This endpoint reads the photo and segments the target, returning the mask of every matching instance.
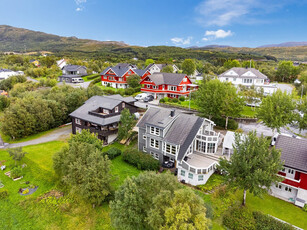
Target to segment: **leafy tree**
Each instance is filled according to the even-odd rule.
[[[6,96],[2,95],[0,97],[0,111],[2,111],[6,108],[9,107],[10,103],[10,99]]]
[[[226,67],[224,68],[229,69],[235,67],[241,67],[241,65],[239,61],[234,59],[235,60],[229,60],[231,59],[227,60],[226,63],[225,61],[223,67]]]
[[[102,96],[104,94],[103,89],[96,85],[92,85],[94,86],[89,86],[86,91],[87,95],[87,98],[91,98],[93,96],[97,96],[95,95]]]
[[[294,114],[295,104],[292,96],[287,94],[287,92],[282,92],[281,90],[277,90],[277,91],[263,99],[261,104],[257,112],[257,117],[263,121],[266,126],[270,127],[273,131],[273,133],[275,129],[279,132],[280,132],[280,128],[292,123],[294,118]]]
[[[15,166],[17,165],[17,161],[21,161],[24,156],[25,156],[26,152],[25,153],[22,149],[22,147],[18,147],[16,148],[12,148],[7,150],[7,151],[12,158],[15,162]]]
[[[188,229],[203,230],[208,229],[209,222],[206,216],[206,209],[203,200],[194,193],[190,188],[176,190],[173,195],[170,191],[164,190],[153,199],[153,208],[149,212],[147,220],[152,229],[159,229],[163,230],[174,229]]]
[[[258,138],[255,132],[250,132],[247,136],[242,138],[240,134],[236,133],[235,136],[234,152],[229,161],[226,158],[220,159],[219,168],[224,171],[226,175],[226,179],[231,186],[241,189],[243,189],[243,206],[246,202],[246,192],[248,191],[252,193],[256,196],[262,195],[263,193],[267,192],[273,183],[277,183],[280,179],[277,174],[279,170],[281,170],[283,165],[280,159],[280,152],[274,148],[269,148],[269,141],[262,135]]]
[[[136,88],[140,86],[140,80],[141,80],[140,76],[136,75],[131,75],[127,77],[127,82],[128,86],[132,88]]]
[[[276,75],[278,81],[287,82],[293,82],[297,77],[299,73],[299,68],[294,66],[292,61],[280,61],[278,65],[278,66],[277,70]]]
[[[93,136],[87,131],[80,134],[77,134],[70,139],[68,146],[63,147],[61,151],[55,154],[53,159],[55,172],[60,178],[63,183],[73,190],[78,192],[83,198],[87,200],[94,205],[100,205],[112,192],[112,178],[110,170],[111,162],[106,156],[104,156],[100,149],[96,148],[96,143],[91,144],[93,141]],[[85,137],[85,142],[81,141],[81,137]]]
[[[300,131],[304,129],[307,129],[307,97],[306,95],[300,103],[298,103],[298,108],[299,114],[296,114],[296,120],[298,123]]]
[[[190,75],[194,74],[195,70],[196,70],[196,66],[193,60],[191,59],[185,59],[182,64],[182,68],[183,72],[184,73],[188,75]]]
[[[247,68],[256,68],[255,65],[255,64],[254,60],[250,60],[248,61],[243,61],[241,65],[242,67]]]
[[[146,172],[141,174],[137,177],[127,178],[122,186],[116,191],[114,201],[110,202],[111,212],[111,217],[112,225],[117,229],[137,230],[154,229],[201,229],[204,225],[206,230],[208,221],[205,217],[205,208],[201,206],[204,204],[196,195],[187,188],[182,190],[183,186],[176,180],[178,179],[169,173],[161,174],[157,174],[154,172]],[[181,224],[183,225],[178,228],[177,227]],[[171,226],[174,228],[167,228]],[[162,194],[166,196],[165,198]]]
[[[164,67],[161,72],[169,73],[173,73],[174,71],[174,69],[172,65],[168,65]]]
[[[91,133],[87,130],[82,130],[81,132],[76,134],[77,135],[72,135],[68,141],[69,144],[72,144],[76,142],[81,143],[87,143],[92,145],[97,149],[101,151],[102,151],[103,147],[103,142],[99,139],[97,137],[94,133]]]
[[[225,129],[227,129],[228,123],[228,118],[231,117],[235,117],[240,115],[240,113],[243,109],[244,99],[240,97],[237,93],[237,90],[235,86],[234,86],[230,83],[224,83],[227,84],[223,87],[225,88],[223,101],[222,106],[222,116],[223,114],[226,118]]]
[[[145,64],[147,67],[149,64],[153,64],[154,62],[154,60],[152,59],[146,59]]]
[[[121,113],[119,125],[118,132],[118,137],[120,140],[125,139],[129,137],[129,132],[134,126],[136,122],[135,119],[134,115],[130,113],[129,109],[124,109]]]
[[[217,79],[213,80],[210,80],[206,82],[201,84],[198,91],[196,93],[196,103],[199,107],[201,115],[202,116],[207,117],[210,119],[213,117],[220,117],[222,114],[222,110],[224,98],[225,85]]]

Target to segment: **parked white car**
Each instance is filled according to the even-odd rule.
[[[137,95],[136,94],[135,98],[137,101],[145,99],[148,95],[147,93],[141,93]]]

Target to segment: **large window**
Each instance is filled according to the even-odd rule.
[[[176,146],[170,145],[171,144],[166,144],[166,150],[165,148],[166,153],[168,153],[176,155]]]
[[[81,120],[76,118],[75,121],[76,124],[81,125]]]
[[[207,153],[214,153],[215,151],[215,143],[208,143],[207,146]]]
[[[193,179],[193,174],[191,173],[189,173],[188,176],[189,179]]]
[[[159,149],[159,141],[151,138],[150,141],[150,147],[154,148]]]
[[[159,136],[160,134],[160,129],[155,127],[150,127],[150,134],[151,134]]]
[[[202,175],[198,175],[198,181],[203,181],[204,180],[204,176]]]
[[[175,86],[168,86],[168,90],[172,91],[176,91],[177,89],[177,87]]]
[[[181,176],[185,176],[185,171],[183,170],[181,170]]]
[[[251,84],[252,83],[252,79],[245,79],[244,77],[243,82],[244,83]]]
[[[159,154],[158,153],[150,152],[150,155],[157,160],[159,160]]]

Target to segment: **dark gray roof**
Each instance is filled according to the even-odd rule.
[[[176,119],[169,130],[168,131],[165,137],[165,141],[175,144],[180,145],[180,149],[178,155],[178,159],[180,162],[183,158],[187,150],[191,144],[197,133],[203,123],[204,119],[197,116],[184,114],[180,114]]]
[[[300,139],[281,135],[278,136],[275,146],[276,148],[281,150],[281,160],[285,162],[285,166],[288,167],[296,169],[302,171],[307,172],[307,139]]]
[[[175,116],[173,117],[170,116],[172,109],[150,107],[146,112],[142,118],[137,125],[138,127],[145,128],[146,124],[148,124],[162,128],[164,128],[170,124],[170,122],[174,120],[176,116],[180,113],[178,110],[175,110]]]
[[[117,76],[122,77],[127,71],[131,69],[138,75],[142,77],[148,70],[146,69],[136,69],[138,68],[134,65],[126,63],[120,63],[113,67],[112,66],[108,67],[100,73],[102,74],[100,75],[104,75],[111,69]]]
[[[135,73],[141,77],[149,70],[143,69],[134,69]]]
[[[153,73],[153,74],[148,76],[156,85],[160,85],[164,84],[171,85],[178,85],[181,83],[185,76],[187,76],[186,74],[168,73]]]
[[[168,127],[166,126],[171,125],[166,134],[164,138],[165,141],[176,145],[180,145],[180,148],[178,156],[178,160],[181,161],[188,148],[192,142],[201,126],[203,123],[204,119],[194,115],[185,114],[175,109],[175,113],[174,118],[170,116],[172,109],[162,108],[156,108],[150,107],[139,122],[137,126],[141,128],[145,128],[146,124],[163,128]]]
[[[247,78],[245,77],[251,78],[268,79],[268,77],[259,71],[254,68],[248,68],[234,67],[219,75],[219,77],[225,77],[229,76],[230,77],[235,77],[232,75],[227,74],[231,71],[233,71],[238,74],[237,75],[236,77],[241,78]],[[241,76],[250,71],[256,76]]]
[[[112,109],[118,105],[123,102],[129,103],[132,101],[131,97],[127,98],[125,98],[119,95],[112,95],[110,96],[94,96],[89,99],[80,107],[70,114],[70,116],[78,118],[101,125],[105,125],[114,123],[119,121],[120,117],[120,115],[113,116],[106,118],[99,117],[89,114],[90,111],[93,111],[99,108]]]
[[[85,68],[86,70],[86,67],[85,66],[73,65],[68,64],[70,65],[65,65],[63,68],[63,70],[70,71],[76,71],[81,68]]]

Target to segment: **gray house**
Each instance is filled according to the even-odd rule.
[[[105,145],[110,143],[116,139],[118,131],[118,125],[120,118],[121,111],[126,108],[129,109],[130,113],[137,113],[138,107],[134,105],[135,99],[131,97],[123,97],[119,95],[112,95],[110,96],[94,96],[89,99],[80,107],[70,114],[70,116],[72,119],[72,133],[75,134],[83,129],[86,129],[93,133],[97,134],[97,137],[103,141]]]
[[[220,134],[213,131],[214,123],[207,119],[192,115],[185,114],[177,110],[173,110],[164,108],[156,108],[150,107],[137,125],[139,129],[138,140],[138,146],[139,150],[150,155],[161,162],[160,163],[164,165],[171,163],[178,169],[178,180],[195,185],[204,184],[213,173],[218,162],[219,156],[216,156],[218,145],[221,143],[220,138]]]
[[[87,69],[85,66],[73,65],[69,65],[71,64],[64,66],[62,69],[63,75],[76,75],[83,76],[87,75]]]

